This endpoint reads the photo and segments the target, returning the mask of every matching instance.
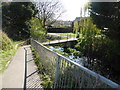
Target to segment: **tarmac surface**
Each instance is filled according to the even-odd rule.
[[[39,76],[37,67],[35,63],[34,62],[33,56],[30,48],[30,45],[25,45],[27,46],[20,47],[17,51],[14,57],[13,56],[13,60],[10,63],[7,68],[4,72],[2,78],[2,88],[42,88],[41,84],[40,86],[41,82],[40,78]]]

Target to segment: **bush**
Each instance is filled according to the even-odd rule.
[[[71,53],[75,52],[76,50],[77,49],[68,48],[68,49],[70,52]]]
[[[1,40],[0,41],[2,41],[2,50],[9,50],[13,48],[13,42],[7,35],[7,33],[6,35],[3,31],[2,34],[2,38],[0,38],[1,39],[3,40]]]
[[[46,37],[44,36],[46,36],[45,32],[41,31],[34,30],[33,32],[33,29],[31,34],[32,38],[33,38],[40,41],[41,42],[47,41]]]
[[[2,48],[1,46],[2,50],[0,50],[0,72],[3,72],[5,69],[7,64],[12,58],[12,57],[15,53],[17,49],[18,48],[14,48],[15,44],[7,35],[7,33],[6,35],[3,31],[2,33],[2,37],[0,39],[0,43],[2,43]]]
[[[120,70],[119,66],[120,60],[119,61],[120,53],[120,41],[112,39],[111,39],[102,33],[102,30],[101,30],[96,27],[97,26],[93,24],[91,20],[87,20],[89,21],[85,23],[85,26],[87,26],[80,29],[81,33],[80,31],[81,35],[79,38],[78,43],[75,47],[77,48],[75,49],[81,51],[84,55],[85,56],[88,58],[88,62],[90,65],[89,69],[90,68],[93,67],[94,71],[100,71],[98,72],[104,76],[108,76],[107,77],[109,76],[109,78],[114,80],[118,82],[119,82],[118,79],[120,79],[119,77],[120,73],[119,75]],[[77,51],[75,54],[79,54]],[[115,77],[119,78],[115,80]]]
[[[76,51],[72,53],[74,54],[72,55],[76,56],[80,56],[80,57],[84,55],[79,51]]]

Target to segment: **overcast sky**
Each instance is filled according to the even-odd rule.
[[[65,10],[66,10],[66,14],[65,12],[60,19],[65,20],[74,20],[75,18],[80,16],[80,8],[84,6],[89,0],[60,0],[63,5]]]

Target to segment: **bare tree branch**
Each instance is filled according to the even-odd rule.
[[[42,25],[44,27],[49,25],[55,23],[55,21],[66,11],[63,11],[63,9],[62,5],[59,1],[55,0],[57,1],[52,0],[51,1],[37,2],[36,4],[36,8],[37,6],[39,13],[38,11],[38,16],[37,17]]]

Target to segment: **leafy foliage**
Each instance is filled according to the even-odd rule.
[[[120,37],[119,39],[120,33],[120,29],[119,31],[120,27],[120,2],[95,2],[91,3],[91,14],[90,12],[92,19],[93,17],[93,21],[97,26],[97,27],[102,29],[107,28],[109,29],[103,31],[103,33],[109,38],[105,39],[104,40],[104,45],[103,43],[102,47],[104,51],[101,58],[104,60],[106,60],[108,64],[105,66],[109,66],[112,70],[110,71],[115,75],[119,72],[120,72],[119,64],[120,62],[119,58],[120,56]],[[104,46],[105,44],[106,46],[106,47]]]
[[[92,2],[91,5],[91,9],[90,7],[91,11],[91,14],[90,12],[92,19],[93,17],[93,21],[97,26],[97,27],[102,29],[107,28],[108,28],[108,32],[107,30],[106,35],[112,39],[116,39],[120,40],[120,38],[118,38],[120,34],[119,27],[120,29],[120,10],[119,12],[120,6],[120,2]]]
[[[100,29],[99,30],[95,24],[93,24],[93,19],[91,18],[87,18],[85,21],[83,18],[84,21],[80,23],[81,27],[80,32],[81,34],[79,38],[78,43],[76,46],[76,50],[78,50],[84,55],[82,56],[86,56],[88,59],[89,66],[87,66],[88,68],[100,73],[101,74],[105,76],[107,76],[109,75],[108,79],[109,78],[113,80],[117,81],[116,77],[119,77],[115,74],[119,72],[119,58],[118,60],[119,56],[119,47],[118,49],[119,44],[117,40],[112,40],[102,32],[106,32],[104,31]],[[112,78],[113,77],[115,78]]]
[[[13,48],[13,43],[11,39],[7,36],[7,33],[6,35],[3,31],[2,34],[2,39],[1,37],[2,40],[0,40],[1,41],[2,41],[2,46],[2,50],[9,50]]]
[[[15,42],[14,42],[8,37],[6,33],[2,32],[2,38],[0,38],[1,43],[0,41],[1,44],[2,42],[2,50],[0,50],[0,72],[3,72],[5,69],[7,64],[11,59],[12,57],[15,53],[17,49],[16,45],[15,47]],[[1,41],[1,39],[2,39],[2,40]]]
[[[3,31],[5,31],[8,35],[11,38],[15,40],[25,39],[29,37],[30,33],[30,24],[29,20],[34,16],[35,16],[35,15],[37,11],[35,8],[34,4],[31,2],[12,2],[8,3],[3,3],[2,6],[2,17],[3,23],[2,21],[3,25],[2,23],[3,27]]]
[[[102,37],[101,33],[99,32],[102,32],[98,29],[96,27],[92,22],[92,19],[91,18],[87,18],[87,19],[86,23],[85,23],[81,21],[80,26],[81,24],[81,28],[80,33],[81,33],[78,44],[75,46],[84,53],[85,56],[88,52],[88,48],[89,49],[93,46],[93,42],[94,42],[96,38]]]
[[[79,31],[79,23],[80,22],[76,21],[74,23],[74,33],[80,32]]]
[[[46,32],[44,28],[43,28],[39,22],[40,21],[36,18],[32,18],[31,21],[31,34],[32,38],[36,39],[36,40],[40,39],[38,40],[42,42],[45,41],[46,41],[45,35],[46,37]]]
[[[39,19],[37,18],[32,18],[31,21],[31,34],[32,38],[33,38],[39,41],[39,42],[43,42],[53,40],[58,40],[62,38],[58,36],[56,37],[57,36],[48,35],[46,29],[42,27],[43,26],[39,23]]]

